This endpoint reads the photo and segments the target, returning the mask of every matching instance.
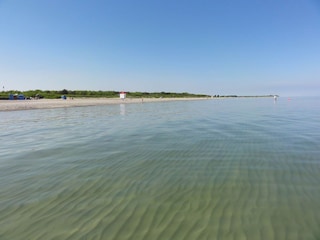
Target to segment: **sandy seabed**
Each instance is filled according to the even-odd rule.
[[[198,100],[206,100],[209,98],[142,98],[131,98],[133,99],[128,98],[123,100],[118,98],[72,98],[64,100],[62,99],[51,99],[29,100],[0,100],[0,111],[28,110],[33,109],[41,109],[62,108],[69,107],[92,106],[113,104],[122,104],[139,103],[158,102],[175,101]]]

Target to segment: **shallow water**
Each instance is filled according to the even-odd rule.
[[[259,240],[286,239],[290,240],[320,239],[320,98],[296,98],[289,101],[283,98],[274,103],[271,98],[251,98],[195,101],[131,104],[6,112],[0,112],[0,239],[6,240],[25,239],[173,239],[252,239]]]

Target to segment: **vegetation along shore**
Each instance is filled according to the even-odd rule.
[[[12,94],[20,95],[26,98],[26,99],[35,98],[56,99],[60,99],[62,95],[66,96],[68,98],[119,98],[119,91],[101,91],[79,90],[69,90],[65,89],[61,90],[36,90],[32,90],[24,91],[15,90],[3,91],[0,94],[0,99],[5,100],[9,99],[9,95]],[[126,97],[129,98],[210,98],[215,97],[213,98],[232,97],[272,97],[275,95],[265,95],[249,96],[227,95],[222,95],[216,94],[212,95],[204,94],[196,94],[184,92],[183,93],[169,92],[126,92]]]

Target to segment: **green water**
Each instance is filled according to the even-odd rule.
[[[191,239],[282,239],[295,240],[320,238],[320,98],[279,99],[275,104],[270,98],[254,99],[234,99],[135,104],[43,110],[0,112],[0,240],[31,239]]]

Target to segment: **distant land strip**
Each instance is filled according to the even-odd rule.
[[[27,99],[39,98],[54,99],[58,99],[62,96],[66,96],[68,98],[118,98],[120,91],[101,91],[79,90],[69,90],[65,89],[61,90],[40,90],[38,89],[34,90],[23,91],[15,90],[4,91],[0,92],[0,100],[8,100],[10,95],[19,95]],[[180,93],[172,92],[131,92],[129,91],[125,93],[127,98],[218,98],[241,97],[270,97],[279,96],[274,94],[266,95],[245,96],[231,95],[221,95],[217,94],[213,95],[203,94],[197,94],[185,92]]]

